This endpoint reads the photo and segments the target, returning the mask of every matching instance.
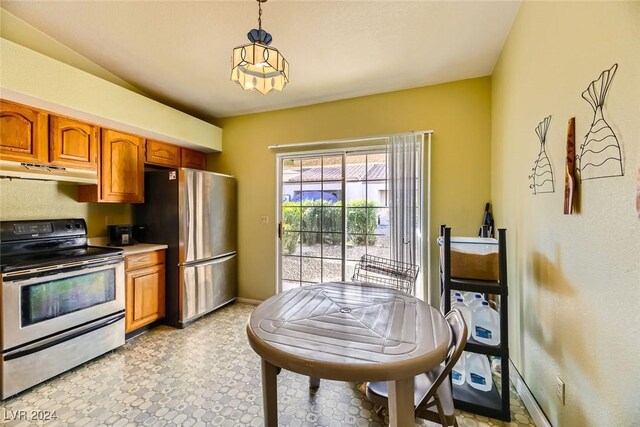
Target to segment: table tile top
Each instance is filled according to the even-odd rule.
[[[269,299],[259,306],[252,315],[248,328],[250,342],[254,345],[266,344],[286,358],[295,357],[304,359],[310,364],[318,365],[347,364],[356,366],[395,363],[414,363],[421,366],[416,373],[428,369],[425,364],[436,364],[442,362],[450,337],[449,328],[442,316],[427,304],[407,294],[388,288],[344,282],[332,282],[316,285],[311,285],[284,292]]]

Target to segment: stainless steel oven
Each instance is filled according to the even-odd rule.
[[[25,235],[14,232],[22,230],[25,225],[23,221],[18,228],[2,223],[2,273],[1,278],[2,313],[1,318],[2,362],[0,366],[2,399],[6,398],[117,347],[124,343],[124,322],[125,294],[123,254],[120,249],[94,248],[86,246],[86,226],[82,220],[57,220],[49,222],[38,221],[40,233],[27,233],[28,237],[21,239],[15,237]],[[69,223],[74,233],[79,233],[80,238],[67,231]]]

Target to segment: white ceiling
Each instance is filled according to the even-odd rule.
[[[269,0],[263,7],[263,27],[274,36],[272,45],[281,51],[290,64],[290,82],[283,92],[264,95],[244,91],[230,80],[231,52],[234,47],[247,43],[246,33],[257,25],[257,4],[256,0],[212,1],[22,1],[2,0],[3,8],[160,101],[205,119],[292,107],[488,75],[492,71],[521,1],[307,1]]]

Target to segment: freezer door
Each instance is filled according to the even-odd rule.
[[[180,207],[182,219],[181,230],[181,264],[212,258],[236,251],[236,183],[235,178],[223,175],[189,169],[180,169],[181,195]]]
[[[198,264],[180,267],[182,298],[182,307],[180,315],[181,324],[187,322],[207,313],[237,297],[236,272],[236,253],[230,255]]]

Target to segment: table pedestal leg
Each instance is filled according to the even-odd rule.
[[[277,374],[278,368],[263,359],[262,360],[262,384],[264,415],[264,423],[265,427],[278,427],[277,418],[278,414],[277,409]]]
[[[320,384],[320,378],[318,377],[309,377],[309,388],[319,388]]]
[[[403,427],[415,425],[414,390],[414,377],[388,382],[389,423],[390,427]]]

